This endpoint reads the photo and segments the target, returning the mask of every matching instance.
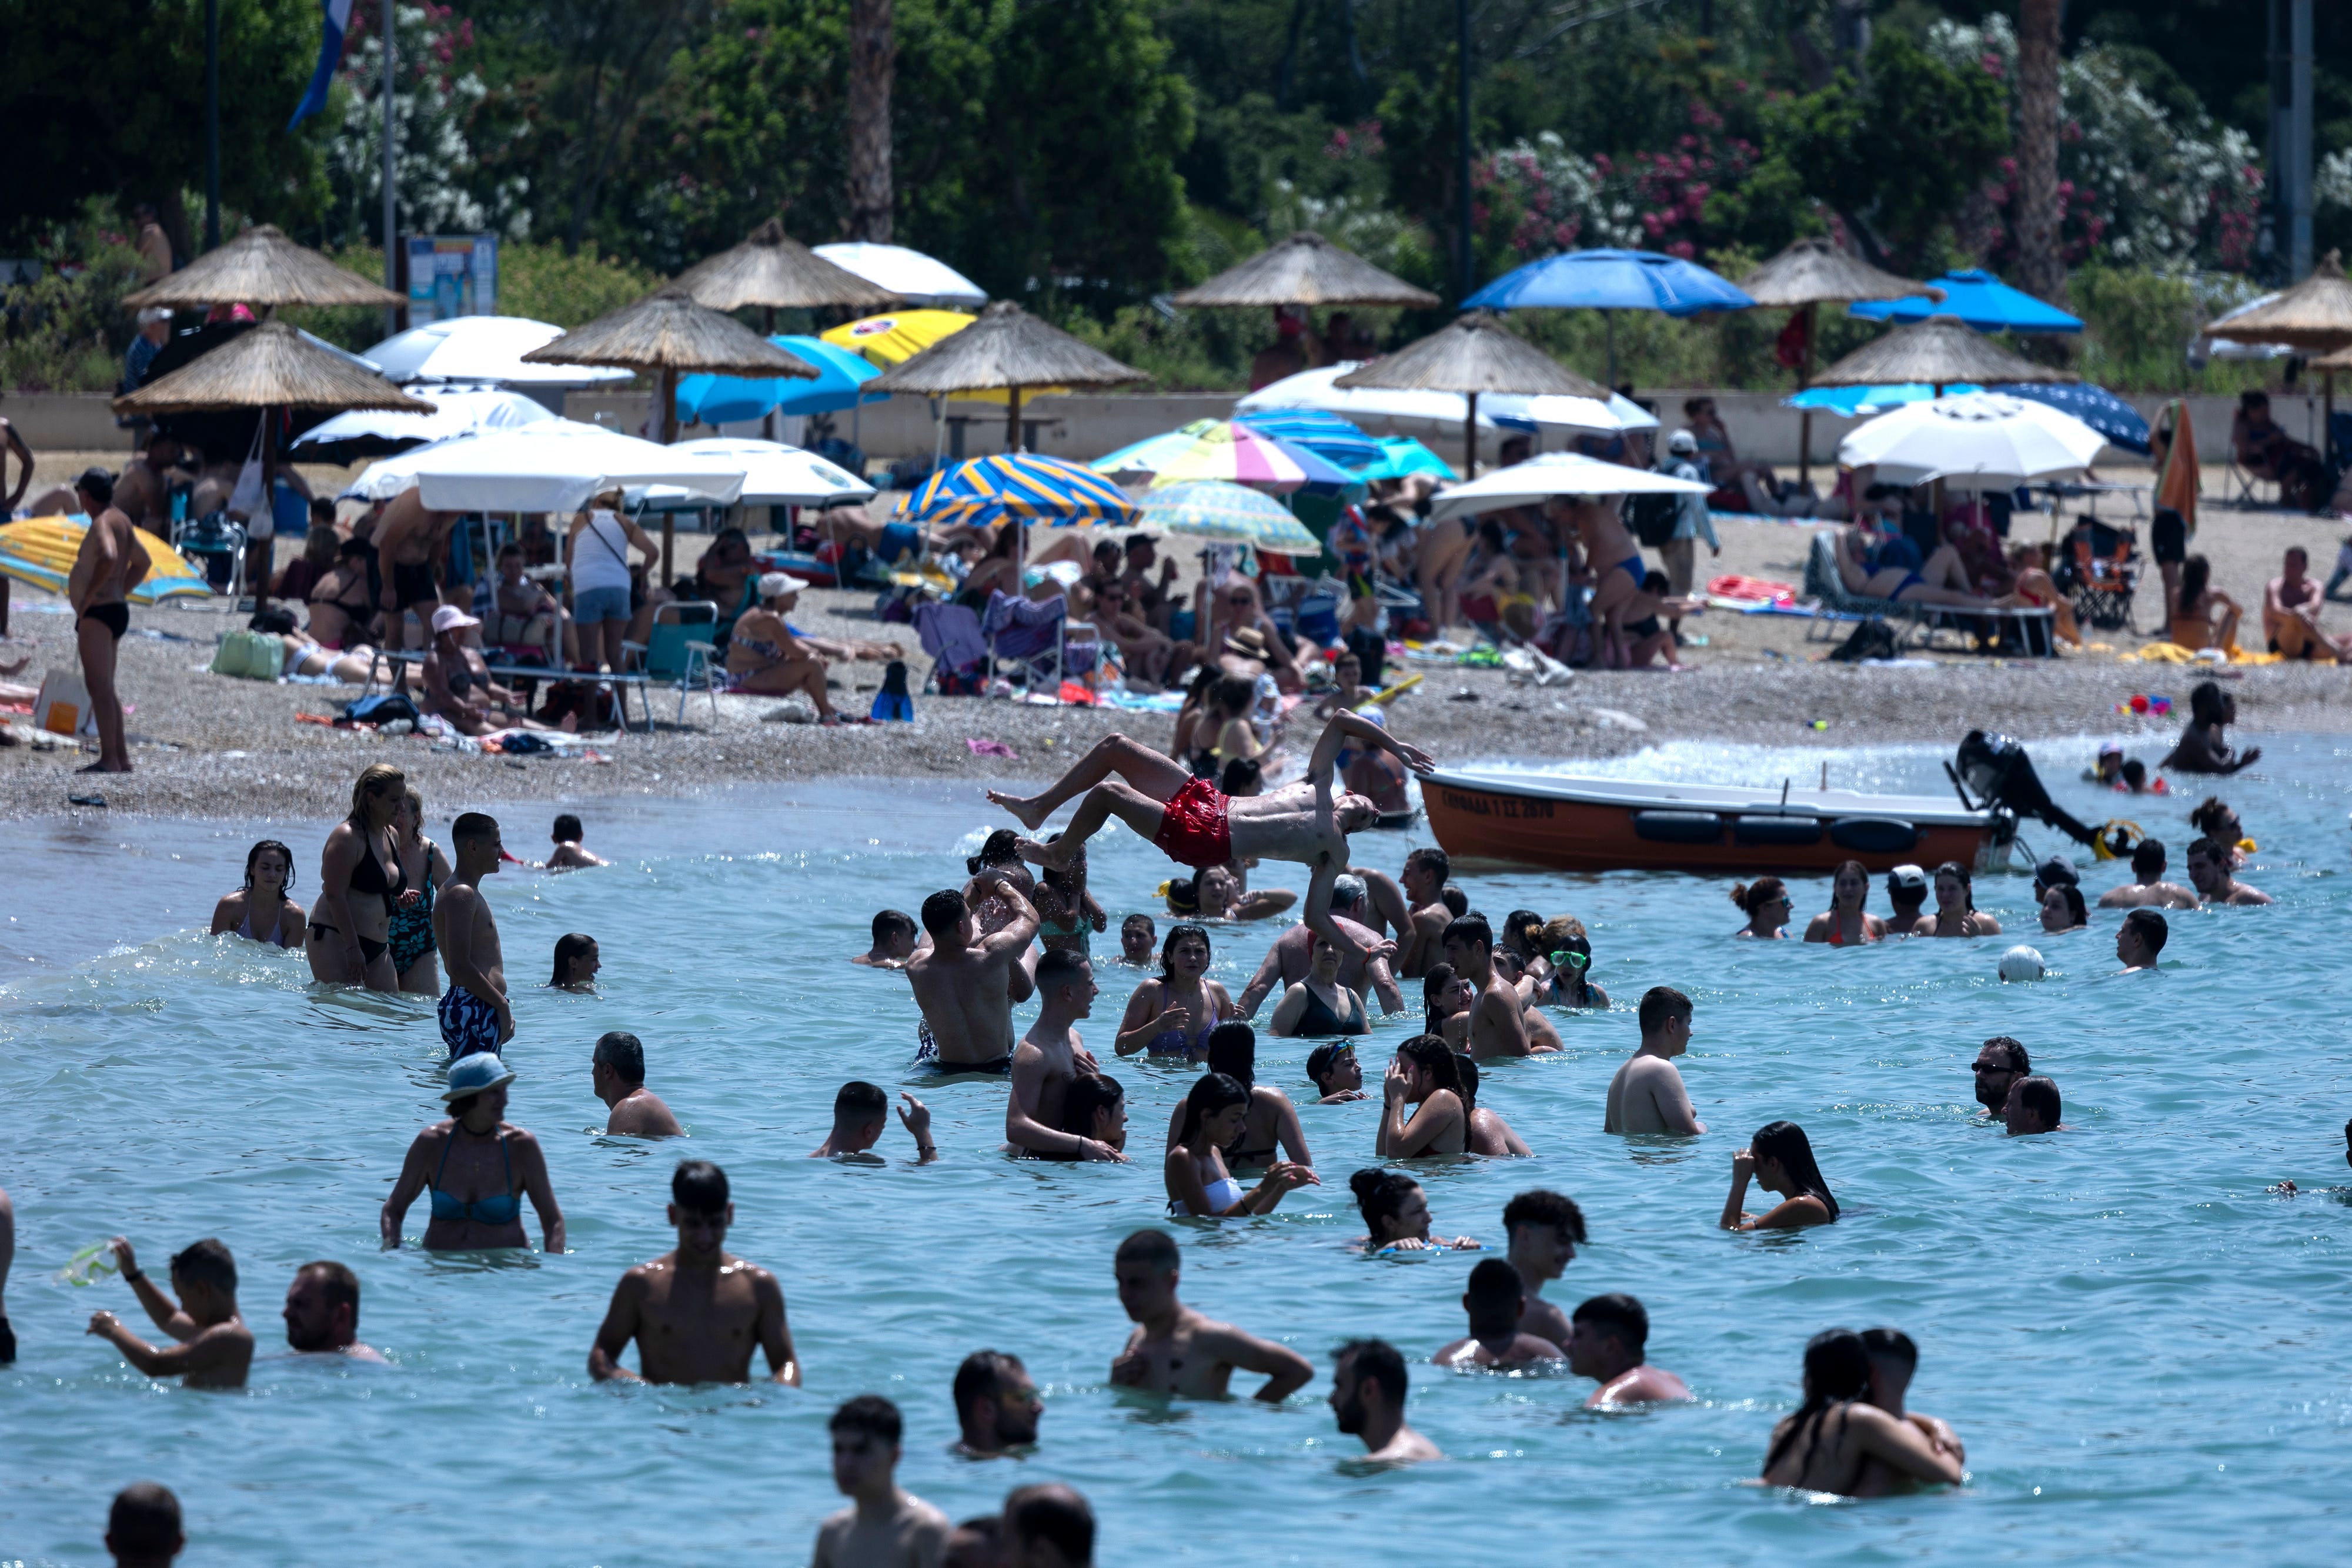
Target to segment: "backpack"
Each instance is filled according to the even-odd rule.
[[[1628,526],[1641,545],[1652,549],[1662,547],[1673,538],[1680,499],[1676,494],[1640,494],[1629,497],[1627,507]]]
[[[362,724],[382,725],[403,719],[414,724],[419,721],[421,715],[414,701],[403,692],[386,692],[362,696],[346,706],[339,724]]]
[[[235,677],[276,682],[280,676],[284,645],[280,638],[247,630],[235,630],[225,634],[209,668],[214,673]]]
[[[1898,656],[1897,639],[1892,627],[1882,617],[1873,616],[1861,622],[1840,646],[1826,655],[1830,662],[1856,663],[1865,660],[1892,660]]]

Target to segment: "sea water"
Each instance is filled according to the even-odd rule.
[[[1486,1068],[1483,1099],[1516,1124],[1536,1158],[1421,1165],[1438,1229],[1500,1245],[1504,1201],[1538,1185],[1574,1195],[1592,1233],[1552,1297],[1629,1291],[1648,1304],[1651,1360],[1687,1379],[1696,1403],[1631,1415],[1584,1412],[1587,1382],[1434,1371],[1475,1253],[1365,1259],[1346,1176],[1371,1160],[1378,1101],[1300,1109],[1322,1185],[1256,1221],[1168,1221],[1158,1166],[1165,1124],[1191,1073],[1110,1051],[1135,972],[1108,962],[1087,1039],[1129,1092],[1132,1165],[1072,1166],[1005,1158],[1003,1081],[920,1076],[905,979],[849,966],[873,913],[955,884],[992,814],[971,785],[812,786],[687,803],[589,803],[607,871],[491,879],[518,1013],[510,1118],[540,1137],[570,1231],[567,1255],[522,1252],[436,1256],[377,1245],[377,1213],[414,1133],[437,1116],[445,1069],[427,1001],[316,988],[300,959],[200,932],[255,830],[224,824],[51,824],[17,832],[0,946],[0,1083],[18,1249],[7,1298],[21,1359],[0,1374],[0,1560],[97,1564],[109,1498],[132,1479],[165,1481],[185,1508],[190,1564],[675,1563],[799,1559],[835,1495],[824,1424],[840,1400],[875,1391],[906,1413],[902,1483],[959,1518],[992,1511],[1014,1484],[1066,1480],[1098,1511],[1104,1561],[1422,1564],[1643,1555],[1660,1562],[2340,1562],[2352,1457],[2347,1398],[2352,1274],[2342,1125],[2352,1106],[2340,992],[2349,902],[2342,741],[2270,738],[2259,770],[2221,787],[2261,845],[2246,875],[2278,904],[2174,915],[2160,974],[2118,976],[2111,911],[2076,935],[2041,935],[2024,875],[1979,878],[1975,896],[2008,936],[1850,949],[1737,941],[1727,880],[1661,874],[1465,873],[1475,907],[1580,915],[1614,1010],[1555,1016],[1565,1053]],[[727,1167],[738,1213],[729,1246],[782,1280],[807,1388],[596,1385],[584,1363],[615,1279],[664,1249],[667,1175],[688,1155]],[[1965,1486],[1863,1504],[1755,1486],[1771,1426],[1797,1403],[1803,1343],[1829,1325],[1901,1327],[1922,1350],[1912,1405],[1948,1419],[1968,1444]],[[1107,1385],[1125,1333],[1109,1261],[1121,1236],[1157,1224],[1180,1237],[1187,1301],[1307,1354],[1318,1379],[1284,1405],[1157,1402]],[[233,1247],[261,1353],[244,1393],[194,1393],[139,1377],[82,1327],[100,1306],[151,1332],[119,1279],[76,1288],[52,1277],[84,1245],[119,1230],[159,1277],[172,1249],[211,1234]],[[1696,999],[1685,1078],[1706,1135],[1629,1141],[1601,1133],[1607,1080],[1637,1040],[1633,1004],[1657,983]],[[1364,1473],[1325,1406],[1331,1349],[1351,1335],[1385,1335],[1413,1362],[1410,1417],[1449,1458],[1405,1473]],[[1780,1117],[1803,1124],[1844,1210],[1835,1227],[1769,1237],[1717,1229],[1733,1150]],[[953,1458],[950,1379],[983,1345],[1023,1356],[1046,1405],[1036,1451],[987,1463]],[[343,1259],[363,1280],[362,1333],[390,1366],[284,1355],[278,1303],[297,1264]],[[2014,1141],[1975,1113],[1968,1064],[1989,1035],[2016,1035],[2063,1088],[2071,1133]],[[941,1158],[921,1167],[895,1121],[873,1166],[813,1159],[837,1086],[859,1076],[930,1105]],[[593,1040],[629,1029],[690,1136],[667,1144],[606,1138],[588,1073]],[[2184,855],[2195,791],[2129,800],[2076,781],[2086,741],[2034,748],[2059,800],[2092,820],[2129,815]],[[1611,766],[1633,776],[1814,782],[1824,754],[1677,747]],[[1092,853],[1093,884],[1116,929],[1169,870],[1150,846],[1116,829]],[[1941,793],[1939,747],[1829,753],[1832,785]],[[556,936],[578,929],[602,942],[598,995],[540,989]],[[1214,973],[1239,993],[1275,928],[1219,926]],[[1265,1039],[1259,1076],[1306,1101],[1305,1042]],[[1998,954],[2022,939],[2048,956],[2046,982],[2000,985]],[[1360,837],[1360,859],[1393,871],[1421,830]],[[1386,1045],[1418,1030],[1416,1010],[1361,1051],[1375,1094]],[[323,824],[278,828],[309,876]],[[1794,934],[1828,899],[1820,878],[1797,884]],[[508,811],[509,843],[529,852],[542,816]]]

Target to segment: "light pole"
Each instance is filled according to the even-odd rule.
[[[396,136],[395,101],[394,13],[396,0],[381,0],[383,62],[381,94],[383,101],[383,221],[384,279],[386,288],[398,293],[395,163]],[[385,308],[384,335],[390,338],[397,329],[401,307],[392,306]]]
[[[1456,301],[1466,299],[1473,291],[1475,282],[1472,233],[1471,155],[1471,31],[1469,0],[1456,0],[1457,22],[1457,152],[1456,166],[1458,249]]]
[[[205,0],[205,156],[206,208],[205,248],[208,251],[219,244],[218,0]]]

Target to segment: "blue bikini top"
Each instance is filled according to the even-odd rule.
[[[437,1184],[446,1171],[446,1161],[460,1129],[454,1124],[433,1185],[428,1189],[432,1218],[436,1220],[470,1221],[489,1226],[503,1226],[516,1222],[520,1215],[520,1197],[509,1191],[468,1203],[442,1189]],[[507,1185],[512,1186],[511,1158],[502,1135],[497,1139],[505,1165]]]

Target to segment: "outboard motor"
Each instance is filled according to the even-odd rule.
[[[2117,829],[2124,844],[2120,851],[2102,842],[2102,832],[2088,827],[2055,804],[2047,793],[2021,742],[2004,735],[1975,730],[1967,734],[1958,747],[1954,780],[1977,796],[1983,806],[2006,810],[2019,819],[2032,817],[2053,826],[2084,845],[2110,855],[2129,851],[2129,831]]]

